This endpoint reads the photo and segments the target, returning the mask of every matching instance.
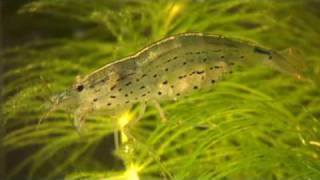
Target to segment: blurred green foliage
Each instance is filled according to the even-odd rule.
[[[6,133],[0,145],[7,152],[7,161],[20,152],[26,155],[9,169],[6,178],[51,179],[63,178],[70,179],[113,179],[138,178],[134,175],[135,169],[140,179],[320,179],[319,151],[320,145],[320,93],[319,89],[320,75],[320,15],[317,9],[320,5],[318,1],[269,1],[241,0],[187,1],[99,0],[39,0],[28,3],[19,10],[20,15],[31,15],[36,19],[43,16],[56,20],[48,23],[50,27],[75,27],[65,35],[42,38],[9,48],[1,53],[0,58],[4,70],[1,76],[4,86],[1,94],[3,101],[1,105]],[[205,32],[252,40],[276,50],[294,47],[304,52],[306,68],[305,75],[311,82],[300,81],[262,66],[258,66],[245,72],[236,72],[229,78],[217,85],[213,91],[201,91],[177,102],[166,102],[162,104],[169,122],[162,124],[155,109],[150,107],[140,121],[126,129],[130,139],[116,150],[113,145],[112,135],[116,128],[115,121],[106,116],[92,116],[87,120],[85,132],[79,135],[72,126],[69,115],[61,110],[53,113],[37,128],[37,122],[47,111],[44,105],[52,94],[59,93],[72,84],[77,75],[85,75],[106,64],[132,54],[153,42],[167,36],[184,32]]]

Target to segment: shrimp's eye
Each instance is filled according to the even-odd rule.
[[[82,85],[78,85],[76,88],[77,91],[80,92],[84,89],[84,86]]]

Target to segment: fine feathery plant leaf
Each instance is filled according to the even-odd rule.
[[[22,177],[30,179],[139,179],[320,179],[319,151],[320,73],[320,18],[315,7],[320,4],[313,1],[256,1],[252,0],[204,1],[173,1],[165,0],[153,1],[133,0],[115,1],[94,0],[89,2],[84,0],[37,0],[29,3],[19,10],[19,14],[32,14],[36,20],[40,16],[54,17],[61,20],[54,23],[63,25],[65,19],[75,22],[75,32],[62,38],[50,38],[32,41],[17,47],[7,49],[1,53],[0,58],[4,70],[1,77],[5,85],[2,89],[2,117],[7,133],[1,140],[1,146],[8,155],[26,151],[27,156],[21,159],[14,167],[10,168],[6,178],[15,179]],[[77,75],[85,75],[104,65],[131,54],[151,43],[167,36],[186,32],[201,32],[224,35],[242,39],[247,39],[279,51],[291,47],[297,48],[304,53],[306,66],[305,75],[310,81],[299,81],[259,65],[244,72],[236,72],[210,90],[202,90],[178,101],[161,103],[168,121],[162,124],[156,109],[149,107],[141,120],[127,128],[125,132],[129,139],[116,150],[113,139],[114,131],[118,129],[116,120],[107,116],[96,114],[87,119],[84,132],[80,134],[72,127],[70,114],[62,111],[53,112],[39,127],[36,122],[47,112],[46,104],[51,95],[62,91],[73,83]],[[138,111],[138,107],[132,111]]]

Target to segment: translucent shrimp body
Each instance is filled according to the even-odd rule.
[[[87,114],[91,112],[103,110],[111,113],[125,110],[137,103],[156,102],[179,98],[191,92],[214,85],[226,74],[232,73],[233,66],[251,66],[257,63],[264,63],[271,64],[278,69],[294,75],[298,74],[295,67],[291,66],[289,62],[286,58],[275,52],[244,41],[213,35],[209,35],[198,33],[188,33],[170,37],[155,43],[145,48],[133,55],[106,65],[83,78],[77,82],[61,96],[57,100],[57,107],[74,109],[74,122],[78,129],[80,129]]]

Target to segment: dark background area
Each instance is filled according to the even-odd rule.
[[[0,25],[0,44],[1,50],[12,47],[20,45],[40,37],[42,33],[41,31],[45,32],[44,26],[37,21],[32,21],[33,18],[38,18],[27,15],[17,14],[18,9],[22,7],[22,6],[27,3],[31,0],[5,0],[0,2],[0,18],[1,16]],[[27,152],[21,151],[11,154],[5,154],[1,147],[0,152],[0,179],[5,179],[7,169],[8,169],[16,165],[20,159],[20,158],[25,156]],[[1,118],[1,129],[0,135],[2,139],[6,132],[4,124]],[[1,62],[0,70],[0,74],[1,74],[3,66],[2,67],[3,62]],[[1,79],[0,85],[2,88],[2,77]],[[0,102],[2,102],[1,98]]]
[[[4,48],[20,45],[24,44],[28,42],[46,38],[50,37],[51,38],[68,36],[72,33],[75,26],[78,22],[69,19],[56,17],[44,14],[18,13],[19,9],[32,0],[6,0],[2,2],[2,6],[1,10],[2,18],[2,23],[1,27],[2,31],[2,43]]]
[[[56,16],[47,14],[35,13],[20,13],[19,11],[23,6],[32,1],[33,0],[0,0],[0,52],[5,49],[11,48],[46,39],[64,38],[79,38],[77,32],[84,30],[89,26],[93,26],[78,21],[74,19],[63,18]],[[5,179],[6,173],[16,167],[25,158],[37,149],[36,147],[25,148],[8,153],[4,153],[0,143],[0,180]],[[109,162],[106,164],[113,164],[115,160],[111,155],[111,152],[106,153],[107,151],[112,150],[113,144],[113,138],[107,137],[104,143],[100,144],[101,147],[97,147],[97,154],[105,153],[106,154],[105,156],[93,157],[98,159],[102,162]],[[0,114],[0,141],[9,130],[6,130]],[[25,169],[19,172],[19,176],[23,179],[25,174],[29,171]],[[0,61],[0,88],[2,85],[1,70],[4,62]],[[0,99],[0,103],[4,101]],[[0,108],[3,104],[1,103]]]

